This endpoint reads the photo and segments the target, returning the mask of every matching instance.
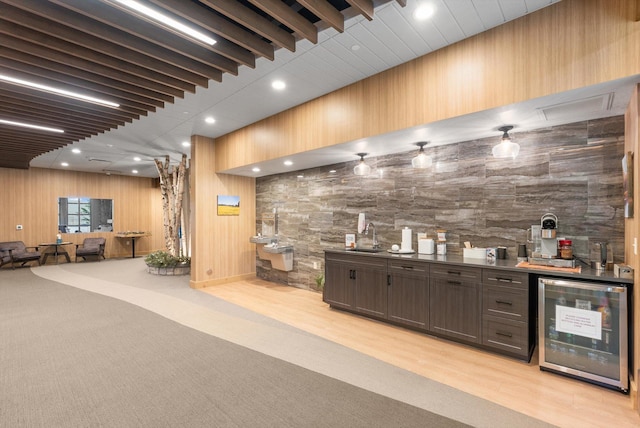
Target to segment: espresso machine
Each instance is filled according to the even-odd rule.
[[[541,234],[541,258],[555,258],[558,254],[558,244],[556,236],[557,232],[558,222],[557,216],[551,213],[546,213],[541,218],[540,232]]]

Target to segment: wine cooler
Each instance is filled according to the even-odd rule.
[[[546,278],[538,278],[539,304],[539,363],[541,370],[546,370],[577,378],[628,393],[628,317],[627,313],[628,289],[622,284],[587,282]]]

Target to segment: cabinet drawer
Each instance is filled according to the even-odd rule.
[[[526,356],[528,353],[528,340],[526,323],[485,315],[483,318],[483,344],[495,348],[505,351]]]
[[[383,257],[377,257],[357,254],[337,253],[326,253],[325,258],[327,262],[331,261],[332,262],[342,263],[355,267],[353,268],[364,267],[379,269],[386,269],[387,263],[387,259]]]
[[[495,284],[507,287],[512,287],[528,289],[529,281],[529,277],[527,273],[513,272],[495,269],[483,269],[482,279],[483,283],[491,285]]]
[[[431,276],[449,279],[453,280],[457,279],[466,282],[480,282],[482,275],[482,270],[478,268],[463,267],[461,266],[432,265],[430,269]]]
[[[415,277],[424,277],[428,276],[429,272],[429,267],[428,263],[405,260],[390,260],[388,263],[388,273],[393,275],[394,274],[401,274],[406,276]]]
[[[483,284],[483,314],[502,317],[525,322],[528,320],[528,309],[529,304],[528,293],[527,289],[514,288],[486,285]]]

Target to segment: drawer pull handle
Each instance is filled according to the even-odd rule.
[[[512,333],[508,332],[496,331],[496,335],[503,336],[507,337],[512,338]]]
[[[514,281],[510,278],[506,278],[498,277],[496,278],[498,281],[505,282],[512,282]]]
[[[448,280],[447,282],[448,284],[457,285],[462,285],[462,282],[458,281],[454,281]]]
[[[461,275],[461,272],[459,271],[447,271],[448,274],[455,275]]]
[[[497,299],[495,300],[497,304],[503,304],[511,306],[514,304],[510,301],[500,300]]]
[[[402,267],[401,265],[402,269],[404,269],[413,270],[414,268],[415,267],[411,266],[402,265]]]

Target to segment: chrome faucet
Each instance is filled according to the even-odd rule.
[[[375,225],[373,223],[369,222],[366,226],[364,233],[364,234],[368,236],[369,228],[371,228],[373,232],[372,231],[373,248],[375,249],[379,248],[379,244],[377,240]]]

